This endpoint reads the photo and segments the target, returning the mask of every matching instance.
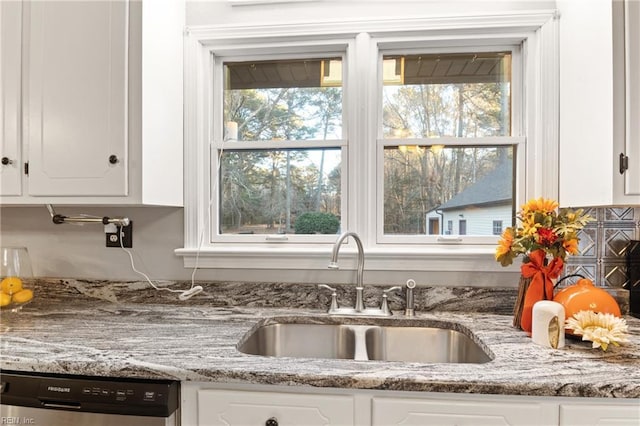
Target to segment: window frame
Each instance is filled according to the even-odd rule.
[[[430,145],[435,143],[450,146],[513,146],[515,172],[517,177],[514,181],[514,210],[525,201],[524,194],[524,174],[520,172],[526,167],[526,156],[525,151],[526,139],[523,135],[522,126],[523,105],[522,62],[521,43],[508,45],[497,43],[492,39],[475,38],[471,40],[460,39],[450,40],[446,43],[441,40],[414,39],[406,37],[402,40],[402,49],[397,48],[399,40],[376,42],[376,49],[378,53],[377,80],[377,100],[376,153],[377,173],[382,176],[384,168],[384,148],[400,145]],[[383,109],[382,58],[387,55],[433,54],[442,53],[484,53],[497,51],[510,51],[512,55],[511,84],[511,136],[469,137],[412,138],[408,139],[396,138],[383,138]],[[378,244],[475,244],[495,245],[497,239],[493,236],[464,235],[458,232],[453,235],[434,235],[427,233],[423,235],[397,235],[384,233],[384,179],[376,178],[377,183],[376,194],[377,203],[376,208],[377,215],[376,240]],[[483,41],[481,45],[476,44]]]
[[[363,240],[367,258],[367,270],[394,271],[434,271],[459,273],[477,271],[480,264],[485,271],[505,271],[493,260],[494,244],[474,244],[458,241],[447,244],[379,244],[376,233],[377,215],[375,210],[378,183],[375,177],[377,142],[377,113],[377,108],[362,109],[359,105],[371,105],[377,95],[377,48],[399,49],[407,47],[407,39],[427,40],[433,47],[444,46],[522,45],[522,71],[523,109],[511,120],[521,120],[523,139],[519,144],[524,164],[517,163],[518,201],[535,196],[557,197],[558,179],[557,167],[548,166],[558,164],[558,18],[553,10],[472,16],[432,17],[400,19],[322,22],[252,26],[236,25],[190,28],[186,30],[185,65],[185,244],[174,252],[183,257],[185,267],[238,269],[237,279],[242,279],[242,270],[259,269],[302,270],[325,270],[331,244],[235,243],[214,243],[210,241],[212,192],[210,156],[216,152],[214,141],[209,137],[213,90],[211,78],[212,54],[231,56],[257,55],[267,49],[274,54],[290,54],[294,48],[306,54],[319,53],[342,46],[350,52],[346,57],[347,68],[359,78],[352,82],[347,76],[344,96],[348,101],[345,109],[348,119],[346,166],[351,176],[344,180],[348,217],[343,219],[343,229],[358,232]],[[340,267],[355,269],[356,249],[348,244]],[[306,279],[293,272],[287,279],[298,281]]]
[[[240,55],[225,55],[223,51],[212,52],[213,83],[212,92],[212,110],[223,112],[224,90],[216,90],[224,87],[224,64],[228,62],[239,62],[265,60],[313,59],[340,56],[343,62],[342,131],[342,138],[325,140],[279,141],[224,141],[223,113],[217,113],[212,116],[211,171],[211,191],[210,209],[211,223],[220,224],[220,193],[217,186],[220,175],[220,152],[227,150],[235,150],[250,151],[264,149],[275,150],[286,149],[341,148],[341,175],[347,177],[349,120],[346,112],[349,68],[348,58],[349,42],[339,51],[332,45],[328,45],[320,50],[307,54],[299,47],[292,47],[290,52],[278,54]],[[209,237],[212,244],[218,243],[259,244],[265,243],[328,244],[335,242],[336,235],[266,234],[243,235],[235,234],[219,234],[214,226],[210,226]],[[348,214],[348,204],[341,201],[341,228],[346,230]],[[341,194],[346,194],[346,179],[341,179]]]

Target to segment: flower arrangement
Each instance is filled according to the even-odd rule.
[[[605,352],[610,344],[617,346],[621,343],[628,342],[627,335],[628,327],[625,320],[608,313],[595,312],[590,310],[584,310],[576,313],[565,321],[565,328],[576,335],[582,335],[582,341],[591,341],[594,349],[599,347]]]
[[[517,218],[522,224],[518,227],[508,227],[502,234],[496,249],[495,258],[503,266],[509,266],[517,256],[524,255],[526,259],[532,253],[538,250],[542,250],[545,256],[549,255],[554,259],[565,259],[568,254],[578,254],[578,233],[586,224],[595,219],[584,213],[584,209],[573,210],[569,209],[558,209],[557,201],[541,198],[531,200],[522,206]]]
[[[523,263],[521,267],[522,276],[519,294],[514,311],[514,325],[530,333],[533,304],[540,300],[550,300],[553,296],[553,279],[557,279],[564,266],[566,255],[578,253],[578,233],[586,224],[594,219],[582,210],[558,209],[559,205],[556,201],[542,198],[532,199],[522,206],[516,218],[521,222],[519,226],[506,228],[499,239],[494,258],[503,266],[510,266],[516,257],[523,255]]]

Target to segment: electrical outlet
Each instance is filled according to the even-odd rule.
[[[126,248],[132,248],[132,221],[130,221],[129,225],[120,228],[120,232],[122,235],[122,246]],[[120,234],[117,232],[106,232],[106,247],[121,247]]]

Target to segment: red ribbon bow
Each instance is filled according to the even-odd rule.
[[[546,254],[542,248],[531,253],[529,256],[530,261],[521,266],[521,273],[526,278],[532,278],[531,282],[525,295],[522,317],[521,318],[521,328],[526,332],[531,333],[532,327],[532,312],[533,306],[537,301],[544,300],[552,300],[554,283],[551,280],[558,277],[564,265],[562,258],[558,257],[554,257],[548,265],[545,265]]]

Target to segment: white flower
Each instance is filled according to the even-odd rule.
[[[596,348],[601,347],[603,351],[607,350],[609,343],[617,346],[621,343],[628,342],[627,335],[628,327],[625,320],[608,313],[598,313],[582,310],[566,320],[565,329],[570,330],[576,335],[582,335],[582,341],[593,341],[592,348]]]

